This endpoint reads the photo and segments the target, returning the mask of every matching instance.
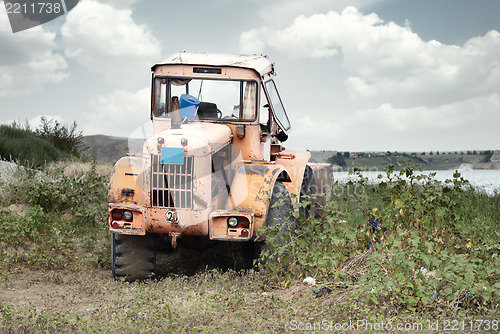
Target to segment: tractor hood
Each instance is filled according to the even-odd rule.
[[[183,124],[181,128],[175,129],[171,128],[151,137],[145,142],[144,153],[155,154],[162,154],[162,148],[182,149],[186,155],[195,157],[204,156],[217,152],[231,142],[232,136],[231,130],[227,125],[219,124],[196,122]]]

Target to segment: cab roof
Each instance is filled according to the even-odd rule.
[[[266,56],[262,55],[247,55],[239,54],[241,55],[221,54],[199,53],[193,53],[181,52],[171,56],[162,63],[156,64],[152,67],[153,72],[157,66],[173,64],[177,65],[181,64],[188,65],[215,66],[222,67],[226,66],[253,69],[262,77],[266,75],[274,73],[274,66]]]

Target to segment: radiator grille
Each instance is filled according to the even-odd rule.
[[[192,208],[193,164],[193,157],[184,157],[184,161],[182,165],[166,164],[161,164],[159,155],[152,155],[151,158],[152,163],[151,168],[151,202],[152,206],[160,207],[181,208]]]

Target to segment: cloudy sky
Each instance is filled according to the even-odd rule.
[[[293,127],[287,147],[301,149],[318,149],[348,151],[385,150],[398,151],[500,149],[500,0],[350,0],[188,0],[184,1],[118,0],[80,0],[79,4],[66,15],[43,25],[13,34],[4,7],[0,5],[0,123],[14,120],[35,122],[42,114],[67,123],[76,122],[85,135],[102,134],[127,137],[137,128],[149,121],[150,66],[179,51],[266,54],[276,65],[278,85]]]

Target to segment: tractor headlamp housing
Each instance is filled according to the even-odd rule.
[[[122,214],[123,219],[128,222],[132,221],[133,220],[133,216],[132,212],[128,210],[124,210]]]
[[[238,218],[236,217],[229,217],[228,220],[228,224],[229,226],[234,228],[235,227],[238,225]]]

